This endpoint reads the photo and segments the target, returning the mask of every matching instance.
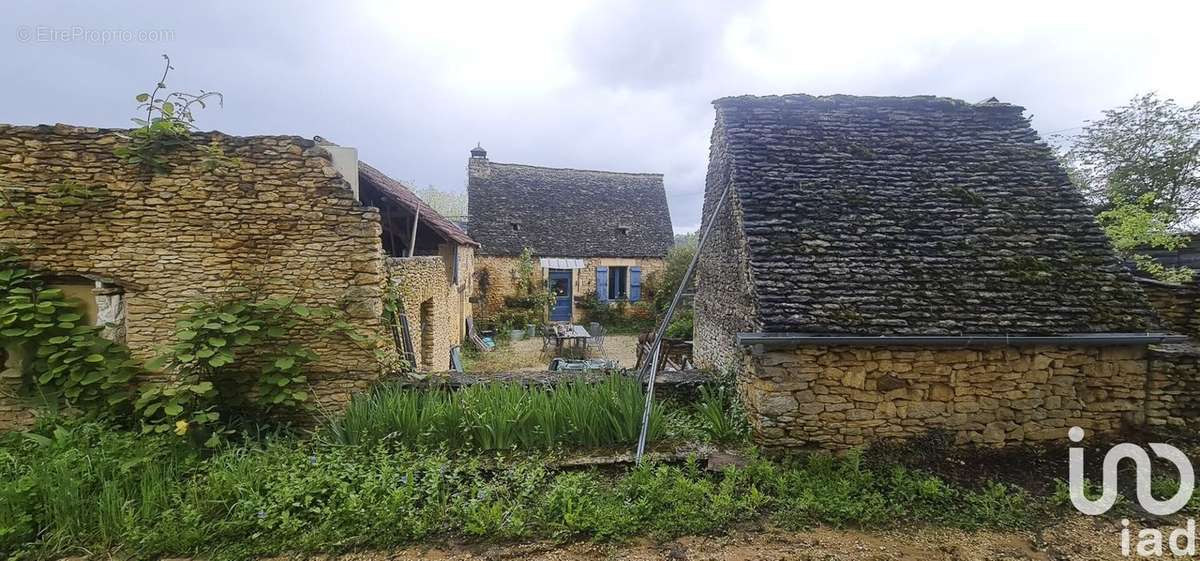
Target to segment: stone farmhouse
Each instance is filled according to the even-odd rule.
[[[230,289],[249,287],[267,295],[294,297],[298,303],[339,307],[357,330],[390,338],[381,321],[388,278],[395,282],[411,322],[415,361],[420,369],[448,370],[450,346],[459,344],[470,308],[473,251],[477,245],[466,233],[422,203],[406,187],[358,160],[356,150],[296,136],[233,137],[216,133],[193,134],[194,145],[215,147],[238,162],[227,169],[209,169],[206,149],[179,150],[171,155],[172,169],[156,174],[121,161],[112,151],[124,131],[64,126],[0,126],[0,182],[11,195],[42,209],[5,218],[0,233],[0,245],[13,249],[70,294],[90,303],[91,321],[114,323],[113,336],[124,340],[136,356],[147,359],[171,339],[180,308],[187,302],[218,297]],[[334,406],[346,402],[352,392],[364,390],[382,373],[375,354],[344,338],[308,332],[297,336],[321,356],[308,375],[320,404]],[[30,412],[20,397],[20,365],[8,364],[0,383],[0,428],[29,422]],[[85,187],[94,194],[87,200],[56,208],[52,191],[63,184]]]
[[[991,100],[976,104],[936,97],[783,96],[717,99],[703,218],[715,226],[701,257],[695,303],[697,361],[706,366],[736,370],[757,440],[766,446],[842,449],[881,439],[907,439],[937,428],[951,434],[956,442],[992,445],[1063,439],[1071,425],[1102,433],[1140,424],[1180,423],[1189,414],[1184,402],[1194,402],[1194,364],[1148,346],[1182,339],[1165,333],[1140,287],[1121,265],[1081,197],[1017,106]],[[714,210],[726,188],[728,200],[719,213]]]
[[[549,321],[583,321],[578,299],[594,295],[602,302],[638,302],[642,297],[642,284],[665,269],[665,256],[673,242],[673,231],[661,174],[611,172],[540,167],[490,162],[483,148],[472,149],[468,165],[469,232],[481,245],[476,263],[478,277],[476,313],[487,316],[505,307],[505,298],[516,295],[519,257],[527,247],[538,259],[534,272],[556,296],[546,315]]]

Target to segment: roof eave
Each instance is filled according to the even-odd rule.
[[[737,333],[737,343],[742,346],[761,346],[767,348],[790,348],[804,346],[916,346],[947,347],[1056,345],[1073,346],[1149,345],[1154,344],[1182,343],[1189,340],[1186,336],[1176,334],[1151,332],[1139,333],[1076,333],[1052,335],[920,335],[886,336],[771,332]]]

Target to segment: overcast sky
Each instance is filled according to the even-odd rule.
[[[991,96],[1026,107],[1040,133],[1075,132],[1084,121],[1151,89],[1189,103],[1200,99],[1200,1],[1170,4],[1031,2],[881,2],[877,5],[850,2],[546,1],[298,2],[240,0],[158,3],[20,1],[4,4],[0,42],[0,122],[19,124],[62,123],[109,127],[129,126],[136,93],[151,89],[160,71],[160,54],[169,53],[176,68],[167,84],[173,89],[222,91],[226,106],[198,114],[199,127],[237,135],[276,134],[318,135],[359,149],[361,158],[393,176],[417,185],[463,191],[468,150],[480,141],[494,161],[562,167],[664,173],[676,231],[696,228],[713,116],[711,100],[727,95],[787,93],[885,95],[933,94],[977,101]]]

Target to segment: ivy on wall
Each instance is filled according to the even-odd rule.
[[[101,337],[102,327],[87,324],[79,303],[66,298],[62,291],[50,287],[14,255],[0,255],[0,345],[19,355],[25,392],[83,416],[112,418],[120,422],[132,419],[144,432],[171,433],[215,447],[229,431],[230,413],[257,420],[268,420],[287,413],[311,409],[312,398],[304,370],[319,358],[314,351],[294,341],[295,333],[307,330],[323,335],[341,335],[382,354],[383,340],[358,333],[339,308],[301,306],[289,298],[262,298],[252,293],[236,294],[221,300],[191,303],[183,308],[172,342],[159,357],[144,365],[132,357],[126,347]]]
[[[131,396],[133,378],[140,370],[140,365],[130,357],[127,349],[102,337],[100,327],[86,324],[78,302],[67,299],[60,289],[50,288],[39,275],[22,265],[15,256],[0,256],[0,344],[17,355],[25,373],[24,384],[58,406],[74,408],[89,415],[97,416],[127,410]]]

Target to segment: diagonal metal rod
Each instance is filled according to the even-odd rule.
[[[636,464],[640,465],[643,459],[653,403],[654,389],[658,366],[658,360],[662,339],[680,301],[694,273],[706,241],[726,201],[731,182],[727,181],[720,198],[711,213],[709,222],[705,227],[698,242],[696,250],[667,310],[665,315],[658,327],[651,345],[648,377],[645,373],[645,365],[638,375],[639,380],[646,380],[647,386],[642,420],[642,424],[635,455]]]

